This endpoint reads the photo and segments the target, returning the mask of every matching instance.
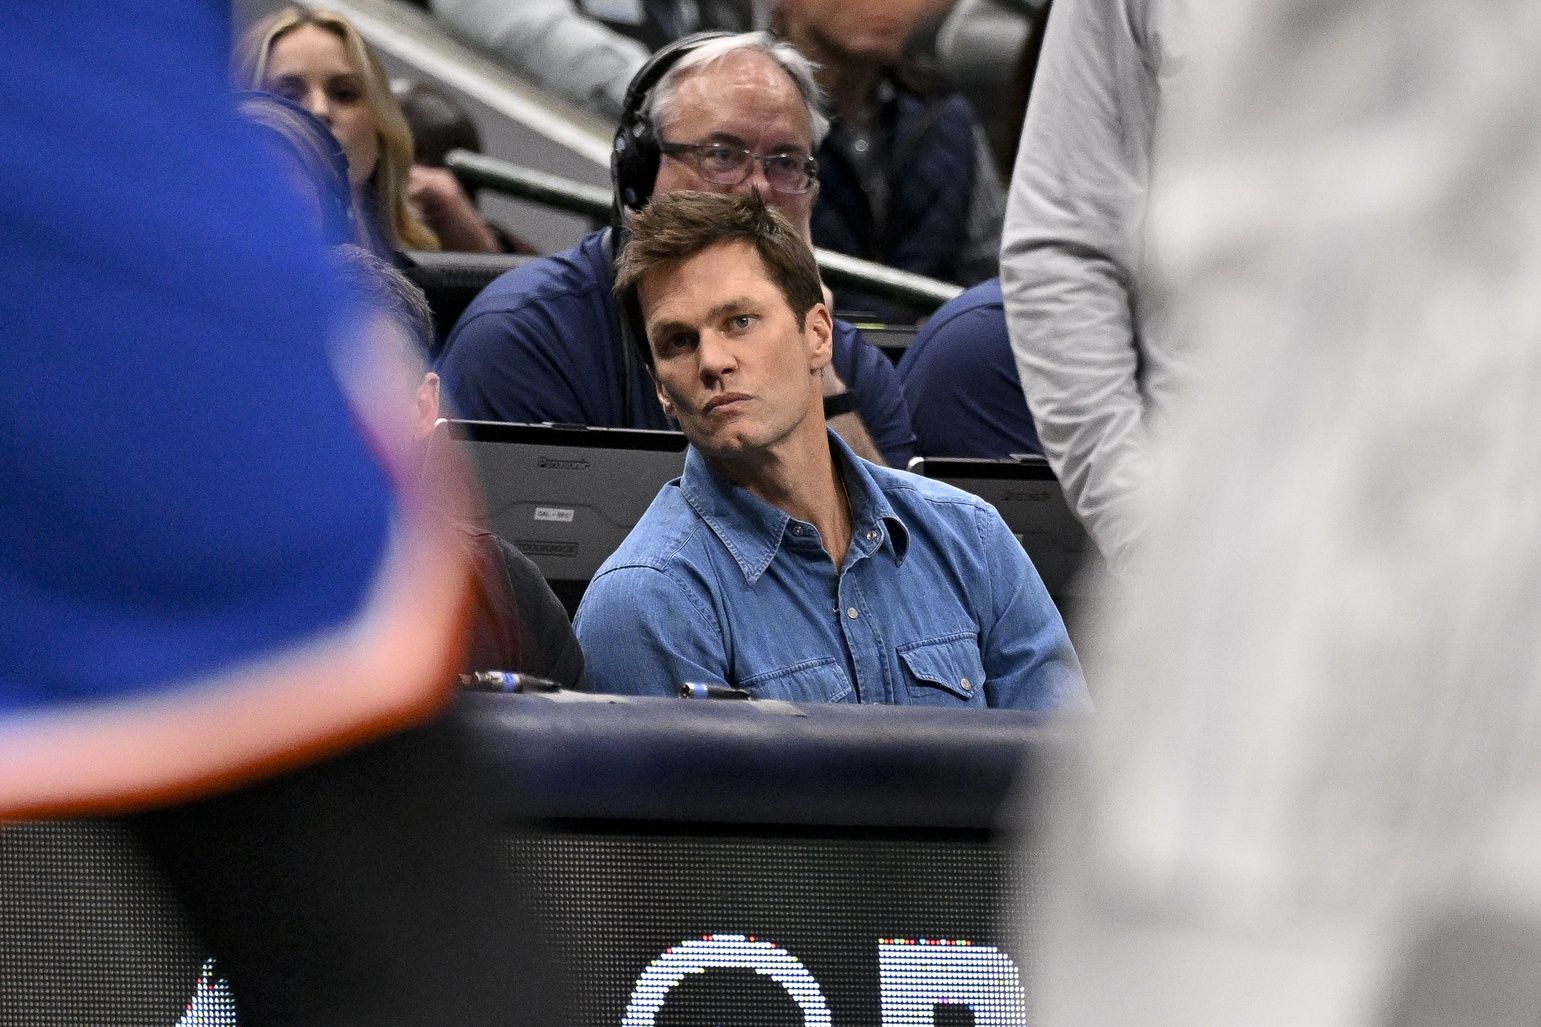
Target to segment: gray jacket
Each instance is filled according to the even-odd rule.
[[[1174,24],[1183,0],[1058,0],[1051,18],[1010,189],[1002,252],[1002,285],[1009,329],[1025,393],[1047,454],[1075,510],[1105,554],[1119,557],[1138,533],[1138,522],[1128,511],[1128,498],[1150,472],[1149,428],[1170,396],[1179,361],[1177,342],[1142,282],[1147,199],[1158,123],[1180,65],[1181,34]]]

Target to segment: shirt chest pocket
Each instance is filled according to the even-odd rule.
[[[906,679],[901,683],[901,702],[912,705],[945,706],[983,706],[985,677],[977,637],[968,631],[938,638],[906,644],[897,649]]]
[[[809,660],[781,669],[760,673],[740,680],[738,686],[757,699],[775,699],[796,702],[853,702],[852,688],[844,666],[834,658],[819,658]]]

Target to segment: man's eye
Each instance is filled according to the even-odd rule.
[[[682,351],[688,348],[693,337],[685,333],[669,334],[654,343],[655,351],[660,355],[665,355]]]
[[[741,153],[727,146],[717,145],[704,148],[701,152],[703,162],[709,167],[724,168],[734,167],[740,162]]]
[[[730,319],[730,326],[737,331],[744,331],[750,328],[754,323],[756,319],[753,315],[745,314],[739,314]]]

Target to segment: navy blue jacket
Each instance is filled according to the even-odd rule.
[[[967,240],[969,209],[978,168],[974,117],[964,97],[949,90],[921,97],[890,78],[878,111],[876,136],[885,171],[887,201],[881,222],[877,220],[858,173],[847,155],[851,144],[848,129],[837,120],[818,150],[820,195],[813,214],[812,232],[815,245],[934,278],[966,285],[961,259]],[[840,308],[864,309],[894,319],[891,303],[841,291],[837,296]]]

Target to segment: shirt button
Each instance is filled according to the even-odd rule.
[[[859,613],[855,606],[847,608],[846,612],[849,619],[858,619]]]
[[[964,691],[970,691],[973,686],[971,681],[966,677],[962,677],[960,684]]]
[[[869,530],[866,534],[866,538],[870,541],[874,540],[878,538],[878,532],[875,530]]]
[[[799,525],[794,525],[792,528],[792,532],[794,535],[801,536],[803,533],[803,528]]]

